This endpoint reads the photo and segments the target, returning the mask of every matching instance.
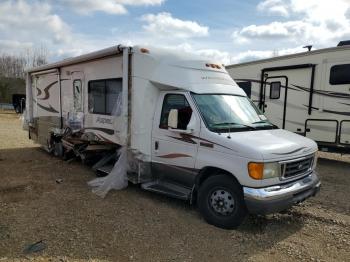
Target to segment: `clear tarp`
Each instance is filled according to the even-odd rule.
[[[119,156],[117,161],[116,161],[112,170],[106,177],[97,178],[87,183],[89,186],[93,187],[92,191],[97,195],[104,198],[111,189],[120,190],[127,187],[128,183],[127,174],[128,165],[127,152],[127,148],[124,146],[119,149],[118,152]]]

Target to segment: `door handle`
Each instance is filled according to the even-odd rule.
[[[309,132],[311,131],[310,128],[305,128],[307,129],[304,131]]]
[[[158,150],[159,148],[159,142],[157,141],[155,141],[155,150]]]

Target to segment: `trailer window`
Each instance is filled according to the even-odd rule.
[[[73,83],[73,90],[74,104],[74,108],[76,112],[81,112],[82,110],[82,84],[81,80],[74,80]]]
[[[122,79],[108,79],[104,80],[97,80],[89,81],[89,86],[88,90],[89,94],[89,99],[88,103],[89,107],[89,113],[100,114],[110,115],[112,114],[119,115],[121,111],[117,108],[117,101],[120,101],[120,98],[122,90]]]
[[[330,77],[329,82],[331,85],[335,85],[350,84],[350,64],[344,64],[340,65],[336,65],[331,67],[330,72]]]
[[[168,129],[168,121],[169,113],[171,109],[177,109],[178,111],[178,129],[186,130],[188,124],[191,118],[192,114],[192,110],[187,100],[184,95],[178,94],[167,94],[164,99],[161,115],[160,123],[159,127],[163,129]]]
[[[277,81],[279,82],[271,82],[270,85],[270,99],[278,99],[280,98],[281,82]]]

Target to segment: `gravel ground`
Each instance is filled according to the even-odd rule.
[[[17,115],[7,112],[1,112],[0,120],[0,261],[173,261],[350,261],[350,160],[348,156],[320,153],[318,168],[323,184],[320,194],[285,213],[261,217],[249,216],[240,228],[232,231],[219,229],[207,224],[199,215],[195,208],[186,203],[141,190],[138,186],[129,186],[126,190],[110,192],[104,200],[92,193],[86,183],[94,177],[94,173],[87,167],[78,162],[67,163],[49,155],[27,139],[27,133],[21,130],[20,122]],[[42,240],[47,248],[34,254],[24,254],[23,250],[27,245]],[[62,179],[62,183],[56,183],[56,179]]]

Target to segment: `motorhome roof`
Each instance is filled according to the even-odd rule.
[[[61,61],[41,66],[28,69],[27,72],[30,73],[38,72],[57,68],[74,64],[87,61],[101,58],[117,54],[122,52],[122,50],[123,46],[119,45],[118,45],[116,46],[115,46],[104,49],[86,54],[79,56],[65,59]]]
[[[30,73],[44,71],[74,64],[88,61],[102,58],[118,54],[122,52],[122,49],[126,47],[122,45],[117,45],[104,49],[82,55],[75,57],[68,58],[54,63],[48,64],[41,66],[28,69],[27,72]],[[197,55],[190,53],[185,52],[181,52],[174,50],[162,48],[153,47],[145,46],[137,46],[129,47],[135,52],[142,53],[147,50],[150,52],[151,56],[158,60],[173,62],[184,61],[190,61],[188,60],[197,61],[209,61],[209,59],[204,59]]]
[[[226,66],[226,69],[242,66],[247,65],[257,64],[264,63],[281,60],[299,57],[312,55],[329,52],[334,52],[344,50],[349,50],[350,46],[349,45],[345,46],[340,46],[328,48],[313,50],[315,51],[309,51],[293,54],[286,55],[263,59],[247,62],[239,63]]]

